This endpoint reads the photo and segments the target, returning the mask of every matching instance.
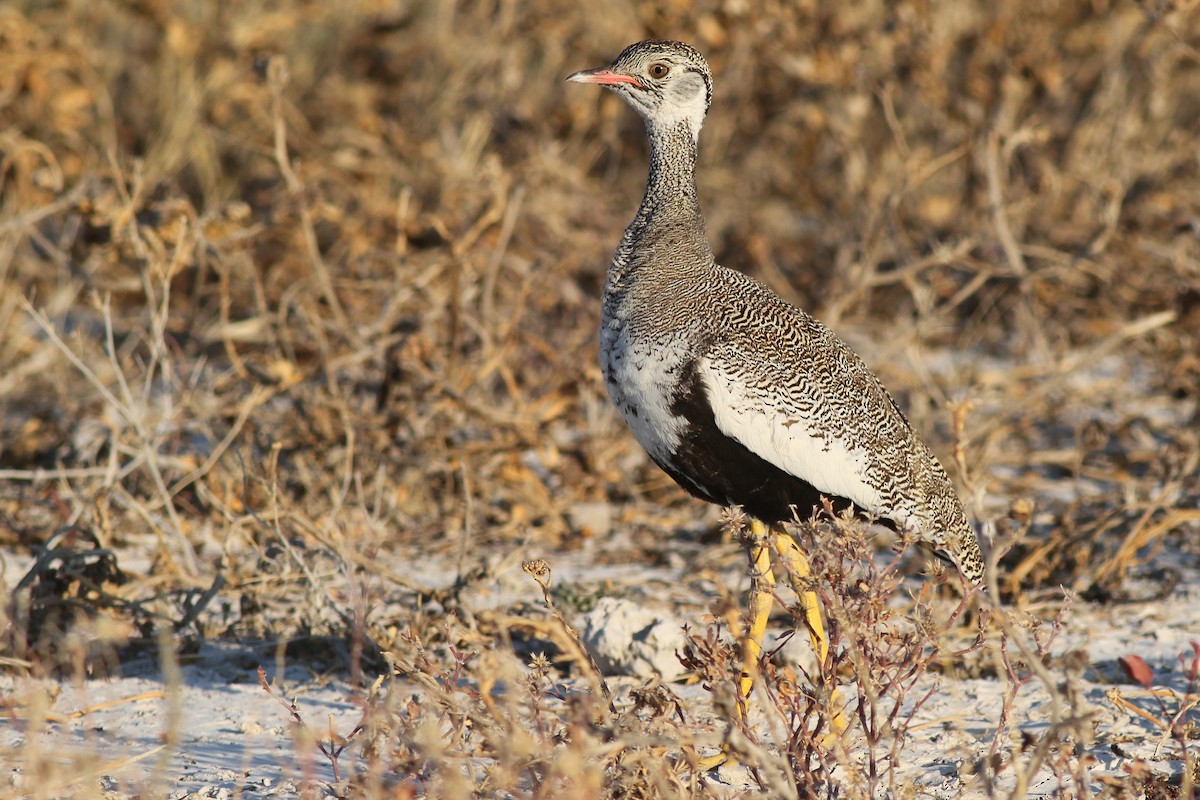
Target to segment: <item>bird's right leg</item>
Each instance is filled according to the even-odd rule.
[[[818,665],[818,672],[825,667],[829,651],[828,638],[822,618],[819,597],[811,584],[811,567],[805,554],[796,541],[781,524],[771,525],[771,542],[778,554],[786,577],[800,601],[801,611]],[[833,734],[839,734],[846,729],[846,722],[841,708],[842,702],[835,684],[831,691],[830,702],[831,709],[830,721]]]
[[[811,567],[805,554],[793,537],[780,525],[771,525],[771,542],[783,563],[785,575],[799,599],[804,620],[811,643],[818,662],[823,664],[828,654],[828,641],[821,614],[819,597],[809,584],[811,577]]]

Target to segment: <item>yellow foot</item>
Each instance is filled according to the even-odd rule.
[[[738,762],[736,755],[730,750],[727,744],[723,744],[719,752],[714,754],[700,759],[696,763],[696,771],[701,772],[707,772],[719,769],[722,767],[733,767],[737,766]]]

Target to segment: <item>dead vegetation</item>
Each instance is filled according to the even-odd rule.
[[[684,496],[643,456],[609,409],[595,365],[596,297],[612,247],[637,202],[645,171],[639,122],[613,98],[565,92],[562,78],[649,34],[689,39],[707,53],[717,77],[713,112],[702,139],[700,187],[718,260],[751,273],[828,321],[866,355],[964,485],[975,513],[1014,535],[992,595],[1053,625],[1064,586],[1093,603],[1147,601],[1181,573],[1145,564],[1164,549],[1195,565],[1200,543],[1200,6],[1195,3],[610,3],[601,11],[554,3],[291,3],[10,4],[0,9],[0,502],[0,551],[28,568],[8,572],[2,664],[24,676],[119,671],[123,647],[152,647],[166,631],[183,651],[208,637],[262,642],[265,664],[279,641],[322,641],[365,690],[380,673],[418,683],[422,694],[371,689],[352,751],[327,740],[327,755],[343,757],[339,790],[372,796],[705,797],[705,781],[663,766],[721,740],[665,685],[626,689],[612,700],[562,687],[562,671],[588,676],[584,665],[532,659],[534,648],[569,654],[571,639],[511,627],[512,616],[553,621],[536,598],[492,616],[470,599],[503,558],[547,558],[637,532],[606,557],[637,563],[670,559],[674,532],[706,523],[716,555],[694,556],[696,571],[742,568],[719,543],[715,516]],[[741,731],[764,787],[858,797],[896,784],[915,680],[969,641],[943,641],[928,619],[980,619],[923,590],[899,612],[900,575],[857,562],[867,583],[827,564],[822,592],[842,635],[838,663],[864,687],[854,715],[872,760],[823,746],[812,723],[822,712],[804,677],[770,669],[765,694],[790,728],[768,746]],[[1045,765],[1078,780],[1088,739],[1066,665],[1051,675],[1038,639],[997,613],[987,634],[994,672],[1014,686],[1041,681],[1061,705],[1041,741],[998,741],[978,786],[1018,791],[987,776]],[[728,637],[696,620],[693,659],[723,675]],[[1194,674],[1171,728],[1194,766]],[[417,558],[454,567],[434,589],[398,566]],[[867,601],[886,636],[850,626]],[[863,684],[869,665],[922,671]],[[11,699],[8,715],[25,722],[37,713]]]

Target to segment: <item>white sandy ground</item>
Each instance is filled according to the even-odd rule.
[[[56,776],[56,795],[100,793],[111,797],[297,797],[306,779],[329,785],[334,779],[329,763],[309,744],[295,741],[290,712],[258,685],[256,667],[261,664],[275,677],[270,646],[255,649],[236,643],[209,643],[183,664],[176,690],[164,679],[152,659],[122,665],[123,677],[59,684],[0,676],[0,692],[12,699],[47,696],[49,723],[31,730],[19,715],[0,725],[0,793],[33,789],[40,776]],[[1096,740],[1088,747],[1096,762],[1090,773],[1095,790],[1103,776],[1122,778],[1132,759],[1145,759],[1159,775],[1179,772],[1178,748],[1145,720],[1117,708],[1105,695],[1115,687],[1134,699],[1140,690],[1125,680],[1115,659],[1134,652],[1155,668],[1156,683],[1184,691],[1178,658],[1200,634],[1200,580],[1193,564],[1173,594],[1163,601],[1101,607],[1077,601],[1051,651],[1055,655],[1084,649],[1087,665],[1081,687],[1097,713]],[[1006,684],[996,679],[957,680],[946,677],[916,717],[901,775],[925,796],[948,798],[981,796],[970,770],[991,748]],[[688,596],[686,568],[678,563],[662,567],[601,567],[586,549],[553,563],[556,582],[601,583],[617,595],[640,597],[598,605],[610,642],[641,640],[621,664],[619,651],[609,655],[608,667],[642,671],[648,663],[670,661],[678,641],[668,634],[689,622],[696,629],[704,599]],[[282,691],[311,729],[349,732],[362,715],[344,675],[316,676],[313,666],[291,660]],[[493,579],[473,589],[472,605],[503,606],[516,596],[537,604],[538,592],[513,558],[503,557],[494,566]],[[1016,719],[1021,730],[1036,733],[1046,728],[1048,695],[1034,680],[1018,696]],[[710,722],[715,739],[723,724],[713,716],[708,694],[700,686],[672,685],[699,723]],[[757,795],[747,773],[734,769],[716,775],[732,797]],[[1030,789],[1033,796],[1050,796],[1062,787],[1044,770]],[[664,652],[647,651],[646,623],[657,626]],[[4,578],[11,587],[27,562],[10,556]],[[642,680],[617,676],[609,680],[619,696]],[[746,579],[732,566],[727,577],[732,589]],[[568,689],[587,691],[580,682],[566,681]],[[577,616],[576,628],[588,629],[588,620]],[[672,609],[647,617],[647,609]],[[178,731],[175,741],[163,741],[170,731]],[[65,774],[74,785],[57,786]]]

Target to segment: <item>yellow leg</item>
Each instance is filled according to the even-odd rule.
[[[748,546],[752,577],[749,601],[750,627],[742,643],[743,665],[739,684],[740,696],[743,701],[748,701],[758,672],[765,630],[774,599],[773,594],[776,583],[773,564],[773,552],[782,559],[785,575],[799,599],[811,644],[819,663],[824,664],[828,654],[828,641],[824,628],[818,595],[805,584],[811,573],[810,563],[792,536],[779,524],[767,526],[755,519],[751,521],[750,539]]]
[[[816,592],[806,586],[806,580],[811,576],[811,567],[805,555],[793,537],[780,525],[771,525],[772,542],[783,563],[785,573],[789,582],[799,599],[811,643],[819,665],[824,665],[828,655],[828,640],[821,615],[819,598]],[[841,733],[846,727],[838,692],[835,686],[831,696],[832,715],[831,724],[834,733]]]
[[[773,593],[775,581],[772,565],[769,529],[761,522],[752,518],[745,544],[751,567],[751,586],[749,596],[750,624],[742,639],[741,645],[742,665],[738,687],[737,710],[744,720],[748,712],[749,699],[758,675],[763,637],[774,600]],[[736,764],[737,760],[727,741],[722,744],[721,752],[699,760],[698,768],[703,771]]]
[[[806,557],[793,538],[781,525],[766,526],[757,519],[751,519],[747,548],[751,569],[751,584],[749,600],[750,625],[742,641],[742,667],[739,683],[738,708],[742,715],[747,714],[750,697],[758,674],[766,626],[774,600],[775,578],[772,551],[778,553],[790,584],[799,598],[810,640],[819,663],[824,665],[828,652],[828,642],[821,615],[818,594],[806,586],[805,581],[811,574],[811,567]],[[719,753],[701,760],[698,767],[704,771],[736,762],[727,741]],[[831,698],[833,708],[832,725],[834,733],[841,733],[846,728],[836,687]]]
[[[828,643],[819,606],[819,598],[816,592],[806,587],[805,581],[811,576],[811,567],[805,555],[793,538],[780,526],[774,525],[772,529],[772,542],[783,563],[788,581],[799,598],[810,641],[819,663],[824,663],[828,654]]]
[[[739,684],[739,704],[744,710],[747,706],[758,672],[764,634],[774,600],[773,593],[775,585],[767,527],[754,518],[751,522],[750,540],[747,547],[751,568],[751,585],[749,598],[750,626],[742,642],[742,669]]]

